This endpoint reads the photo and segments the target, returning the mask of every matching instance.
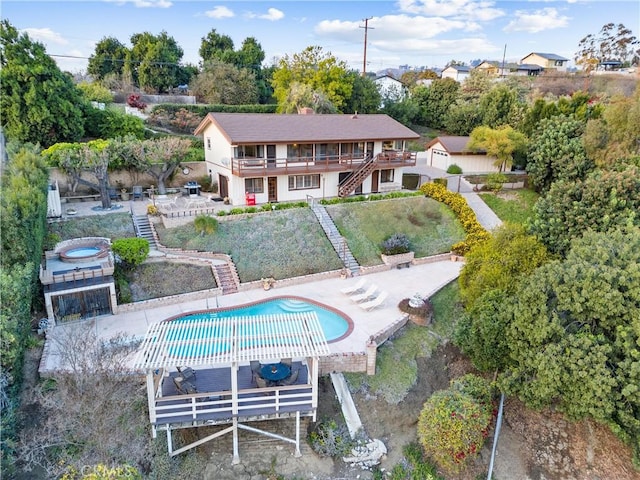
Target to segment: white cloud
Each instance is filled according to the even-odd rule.
[[[212,10],[206,11],[205,14],[207,17],[219,19],[226,18],[230,18],[235,16],[232,10],[231,10],[225,6],[215,6]]]
[[[520,10],[514,13],[516,18],[510,21],[508,25],[504,28],[504,32],[510,32],[523,31],[529,33],[536,33],[547,30],[564,27],[568,25],[569,17],[560,15],[558,11],[554,8],[546,8],[531,12]]]
[[[275,8],[269,8],[267,14],[261,15],[258,17],[260,18],[268,20],[273,21],[281,20],[285,16],[283,12]]]
[[[135,7],[142,8],[168,8],[173,5],[171,1],[165,0],[103,0],[109,3],[115,3],[119,5],[123,5],[129,3],[133,4]]]
[[[66,45],[70,43],[58,33],[53,31],[49,28],[25,28],[20,31],[27,34],[33,40],[38,41],[42,43],[51,43],[59,45]]]
[[[450,17],[463,18],[471,20],[488,21],[501,17],[505,15],[504,11],[498,8],[494,8],[495,2],[486,0],[399,0],[398,5],[401,11],[412,14],[441,17]]]

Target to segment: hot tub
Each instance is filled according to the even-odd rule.
[[[109,253],[108,245],[103,244],[89,244],[85,245],[77,245],[71,246],[59,252],[59,257],[61,261],[68,263],[82,263],[106,257]]]

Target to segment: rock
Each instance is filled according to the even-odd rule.
[[[387,451],[386,447],[382,441],[377,439],[374,439],[364,445],[360,445],[351,450],[352,455],[347,457],[343,457],[343,462],[348,463],[356,464],[364,468],[369,468],[379,464],[383,456],[387,455]]]

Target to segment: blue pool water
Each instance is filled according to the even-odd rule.
[[[232,309],[213,312],[207,312],[187,315],[176,318],[172,322],[188,321],[195,320],[244,316],[267,315],[281,314],[303,312],[316,312],[327,342],[330,342],[339,338],[346,334],[349,328],[350,324],[348,319],[338,313],[320,306],[316,304],[292,298],[279,298],[264,302]]]
[[[65,252],[65,256],[69,258],[81,258],[90,257],[98,254],[101,250],[97,247],[79,247],[81,248],[70,249]]]

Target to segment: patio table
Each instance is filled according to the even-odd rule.
[[[291,369],[289,366],[282,363],[275,364],[267,364],[262,366],[260,372],[262,377],[267,380],[272,382],[276,382],[284,379],[288,377],[291,373]]]

